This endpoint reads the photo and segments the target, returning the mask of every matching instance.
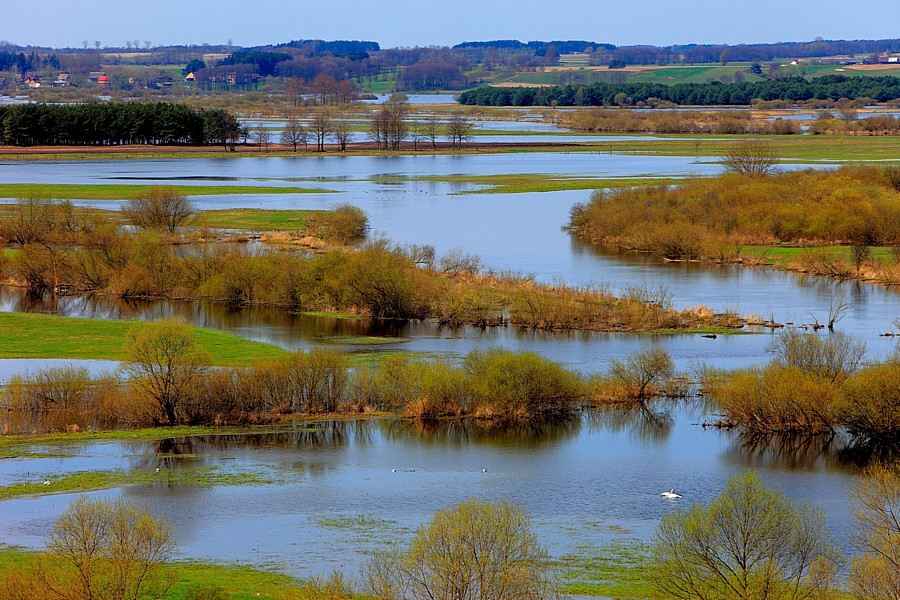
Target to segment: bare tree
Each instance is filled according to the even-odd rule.
[[[408,136],[408,126],[406,121],[409,111],[409,104],[404,94],[393,94],[373,116],[370,126],[370,137],[375,141],[379,148],[398,150],[402,141]]]
[[[264,146],[267,152],[271,138],[271,132],[265,127],[260,127],[253,130],[252,134],[252,138],[257,144],[260,150],[262,150]]]
[[[288,119],[285,127],[281,134],[281,142],[284,144],[289,144],[293,146],[293,151],[296,152],[298,144],[304,144],[305,147],[308,142],[309,133],[297,117],[291,115]]]
[[[342,152],[346,151],[347,145],[352,137],[350,122],[343,116],[333,121],[332,134],[335,140],[339,145],[340,149]]]
[[[766,175],[776,171],[778,162],[777,154],[768,142],[757,140],[745,140],[736,144],[723,158],[723,163],[726,172],[734,173]]]
[[[166,186],[154,186],[133,197],[122,209],[123,216],[132,225],[146,229],[163,229],[172,233],[185,223],[196,211],[192,203],[174,187]]]
[[[628,388],[632,397],[639,401],[643,401],[654,392],[653,388],[654,384],[665,385],[674,375],[675,369],[671,356],[664,349],[657,347],[648,347],[630,354],[625,361],[613,360],[610,366],[610,375],[619,381]]]
[[[473,136],[471,135],[474,125],[466,115],[457,113],[450,117],[447,123],[447,133],[453,147],[458,149],[461,148],[464,142],[473,140]]]
[[[324,152],[324,145],[328,138],[332,135],[333,129],[333,124],[332,119],[329,113],[323,110],[318,110],[311,118],[309,129],[316,143],[317,151]]]
[[[439,116],[433,115],[427,117],[423,124],[423,136],[430,141],[433,149],[437,148],[436,143],[437,137],[442,133],[444,126],[443,122]]]

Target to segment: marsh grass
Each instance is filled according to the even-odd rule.
[[[313,215],[320,219],[327,219],[327,211],[287,210],[238,209],[204,210],[196,216],[195,221],[212,228],[263,231],[290,231],[305,230],[308,224],[309,217]]]
[[[563,584],[563,593],[577,595],[627,599],[644,599],[654,597],[654,590],[650,582],[649,575],[651,564],[649,547],[641,543],[624,541],[610,544],[601,548],[587,547],[580,547],[577,552],[560,558],[555,565],[560,571]]]

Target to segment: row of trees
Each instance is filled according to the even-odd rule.
[[[73,105],[27,104],[0,106],[0,144],[20,146],[41,145],[106,145],[139,144],[178,144],[199,145],[224,143],[238,139],[241,127],[238,121],[225,110],[196,110],[184,105],[158,102],[154,103],[92,103]]]
[[[460,93],[459,102],[465,105],[506,106],[600,106],[633,105],[639,102],[653,104],[663,101],[676,105],[749,105],[759,100],[767,101],[784,100],[792,103],[814,99],[825,100],[865,97],[884,102],[900,98],[900,79],[893,77],[877,77],[829,75],[809,80],[799,77],[789,77],[775,80],[726,84],[718,83],[681,83],[670,85],[651,83],[602,83],[534,88],[506,88],[483,86]]]

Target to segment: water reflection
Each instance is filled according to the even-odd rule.
[[[583,422],[579,415],[569,419],[560,419],[552,422],[501,424],[477,420],[425,420],[379,421],[380,432],[386,439],[397,442],[412,442],[434,446],[445,446],[488,445],[503,448],[532,449],[564,442],[580,434]]]
[[[662,401],[644,403],[640,402],[599,407],[586,413],[591,426],[600,430],[607,430],[615,432],[628,431],[634,438],[648,443],[659,444],[668,440],[672,433],[675,422],[673,412],[663,405]]]

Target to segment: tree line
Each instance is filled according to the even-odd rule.
[[[793,103],[814,99],[827,100],[870,98],[880,103],[900,98],[900,79],[891,76],[879,77],[829,75],[809,80],[799,77],[788,77],[783,79],[725,84],[717,82],[709,83],[681,83],[670,85],[654,83],[595,83],[588,85],[575,85],[529,88],[504,88],[483,86],[460,93],[458,101],[464,105],[505,106],[598,106],[633,105],[639,102],[655,105],[661,101],[677,105],[749,105],[759,100],[766,101],[782,100]]]
[[[19,146],[44,145],[98,145],[102,146],[134,144],[201,145],[225,143],[238,137],[240,126],[237,119],[222,109],[210,110],[197,110],[180,104],[158,103],[92,103],[73,105],[43,104],[27,104],[0,106],[0,144]]]

